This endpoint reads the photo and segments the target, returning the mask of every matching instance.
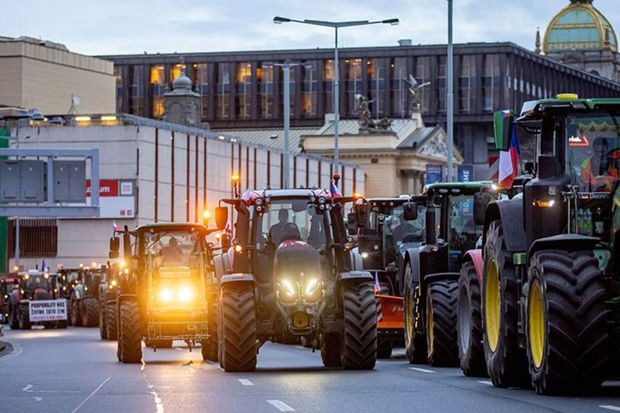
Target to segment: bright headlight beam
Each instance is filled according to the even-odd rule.
[[[170,289],[166,288],[161,290],[159,295],[162,302],[169,302],[171,301],[173,297],[173,293]]]
[[[186,287],[181,287],[178,292],[178,297],[181,302],[188,302],[192,300],[194,294],[193,290],[189,287],[185,286]]]
[[[294,285],[290,280],[286,279],[282,279],[280,282],[283,287],[284,287],[286,294],[290,297],[292,297],[296,295],[296,290]]]
[[[315,278],[311,278],[306,284],[305,289],[305,295],[307,296],[312,295],[315,291],[319,284],[319,280]]]

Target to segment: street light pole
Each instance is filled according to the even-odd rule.
[[[447,182],[453,182],[453,150],[454,128],[454,109],[453,76],[454,72],[453,51],[453,14],[453,0],[448,0],[448,35],[447,58],[447,136]]]
[[[284,188],[290,188],[290,154],[289,141],[290,119],[290,72],[291,64],[288,60],[282,65],[284,73],[284,184]]]
[[[276,16],[272,21],[277,24],[292,22],[318,26],[329,27],[334,28],[335,32],[334,63],[333,96],[334,120],[334,149],[333,168],[335,173],[339,173],[339,133],[338,129],[340,117],[339,116],[339,77],[338,44],[338,29],[342,27],[347,27],[377,24],[388,24],[395,25],[399,24],[399,19],[395,18],[376,21],[370,21],[366,20],[358,21],[343,21],[339,22],[315,20],[306,19],[302,20],[291,19],[286,17]]]

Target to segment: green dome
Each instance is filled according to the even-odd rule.
[[[598,49],[602,49],[606,47],[606,41],[608,41],[608,47],[617,53],[617,38],[614,30],[612,26],[602,13],[592,5],[593,0],[571,0],[571,4],[566,7],[562,10],[551,20],[544,38],[544,50],[546,53],[571,50]]]

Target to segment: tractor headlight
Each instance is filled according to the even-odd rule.
[[[320,298],[321,288],[321,284],[319,278],[310,278],[305,282],[304,293],[304,298],[308,301],[312,301],[316,300]]]
[[[292,301],[296,299],[297,295],[297,288],[296,283],[288,279],[280,279],[278,284],[279,288],[279,297],[284,301]]]
[[[193,300],[194,296],[194,292],[192,288],[187,286],[182,286],[178,291],[178,295],[179,301],[183,303],[187,303]]]
[[[117,280],[112,280],[110,283],[110,288],[113,288],[117,286]]]
[[[554,206],[556,202],[554,199],[542,200],[536,199],[538,200],[534,200],[533,205],[540,208],[550,208]]]
[[[167,288],[164,288],[160,290],[159,295],[160,301],[164,303],[168,303],[172,301],[173,295],[173,293],[171,289]]]

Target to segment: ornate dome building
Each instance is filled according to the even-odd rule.
[[[536,52],[591,73],[620,82],[620,59],[618,53],[618,40],[613,27],[608,20],[593,4],[593,0],[570,0],[570,4],[561,10],[551,21],[546,31],[543,43],[541,48],[539,32],[536,38]]]

